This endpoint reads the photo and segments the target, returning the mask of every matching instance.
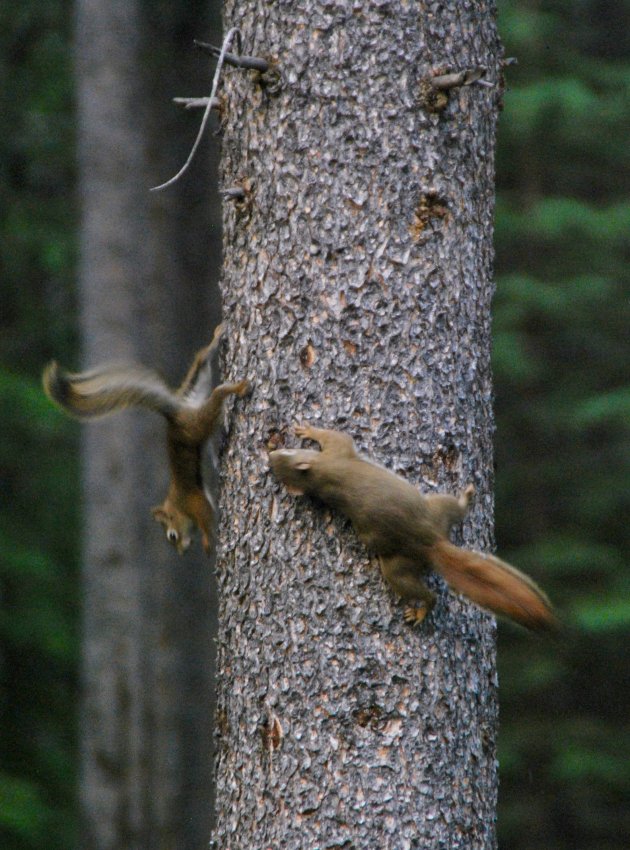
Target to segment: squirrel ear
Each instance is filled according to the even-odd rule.
[[[305,471],[311,468],[311,461],[301,461],[295,465],[294,468],[301,471]]]

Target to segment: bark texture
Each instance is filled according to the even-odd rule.
[[[229,330],[225,372],[233,380],[247,374],[254,386],[253,396],[235,410],[224,468],[220,548],[219,739],[216,848],[243,848],[493,848],[496,795],[494,626],[491,618],[447,592],[437,576],[429,580],[441,595],[431,618],[416,632],[403,623],[401,610],[347,523],[307,500],[290,497],[268,473],[265,447],[269,440],[292,445],[291,424],[302,421],[347,430],[366,453],[427,491],[456,492],[473,481],[478,497],[458,541],[482,550],[492,548],[492,432],[490,338],[495,125],[500,93],[500,49],[492,3],[357,2],[297,0],[275,3],[227,0],[224,27],[240,26],[244,52],[275,59],[280,82],[233,70],[226,71],[222,184],[244,183],[250,193],[243,204],[224,208],[223,307]],[[494,87],[453,88],[443,112],[422,107],[423,80],[433,72],[457,71],[482,65]]]
[[[80,793],[83,822],[81,845],[90,850],[172,849],[199,850],[207,845],[211,826],[211,679],[212,667],[210,565],[198,547],[182,562],[169,548],[148,510],[165,495],[167,476],[163,420],[146,413],[125,413],[84,427],[84,514],[85,518],[83,674]],[[169,101],[173,96],[204,91],[208,84],[209,63],[192,49],[192,40],[203,26],[202,3],[144,4],[130,0],[79,0],[76,7],[79,188],[82,212],[79,278],[85,365],[111,360],[136,360],[157,368],[174,383],[182,378],[195,350],[210,339],[213,311],[209,272],[219,265],[220,245],[211,239],[208,194],[217,182],[200,156],[188,180],[164,195],[149,194],[149,189],[179,169],[195,134],[195,120],[188,120],[189,136],[182,132],[182,117]]]

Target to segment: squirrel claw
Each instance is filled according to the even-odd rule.
[[[406,606],[403,612],[404,621],[413,627],[420,625],[424,620],[428,612],[428,609],[426,605],[421,605],[419,606]]]

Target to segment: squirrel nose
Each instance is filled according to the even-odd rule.
[[[191,536],[183,536],[180,540],[177,546],[178,554],[183,555],[187,551],[190,546],[191,542]]]

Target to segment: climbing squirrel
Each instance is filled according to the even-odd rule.
[[[250,388],[246,379],[236,383],[224,383],[211,390],[211,360],[219,344],[224,328],[221,324],[216,330],[211,343],[197,353],[187,374],[177,391],[172,391],[155,372],[136,365],[104,365],[80,374],[65,373],[54,360],[44,370],[43,383],[46,394],[69,414],[81,419],[100,417],[130,407],[142,407],[162,414],[167,422],[167,449],[171,478],[167,496],[163,503],[152,510],[153,517],[162,524],[168,541],[182,554],[188,549],[194,524],[201,530],[203,548],[209,553],[213,534],[214,512],[212,502],[203,485],[201,469],[202,448],[217,426],[224,401],[229,394],[244,396]]]
[[[295,429],[296,436],[318,442],[322,450],[278,449],[268,453],[271,469],[292,495],[310,495],[344,514],[350,519],[361,541],[378,555],[383,576],[395,592],[405,601],[421,603],[405,607],[404,620],[414,625],[421,622],[434,606],[437,597],[425,586],[422,577],[431,567],[440,573],[451,587],[479,605],[534,630],[548,630],[556,628],[556,620],[548,599],[532,580],[510,565],[493,556],[461,549],[449,542],[448,536],[452,526],[464,518],[475,489],[470,484],[458,498],[440,494],[425,496],[401,477],[358,455],[351,436],[337,431],[316,428],[306,424]]]

